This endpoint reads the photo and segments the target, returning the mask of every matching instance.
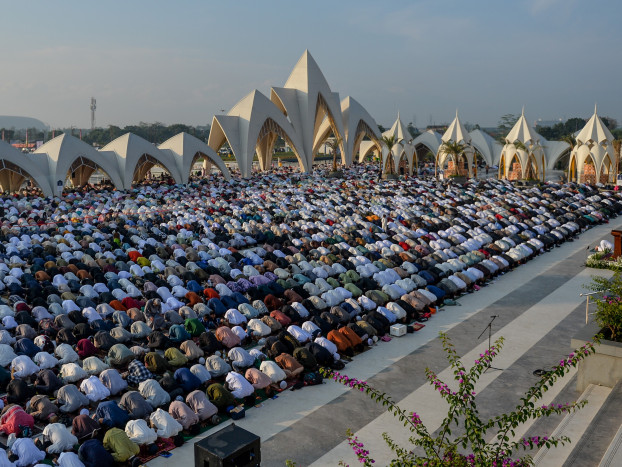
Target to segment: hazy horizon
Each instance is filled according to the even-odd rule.
[[[166,1],[86,3],[69,0],[59,5],[49,2],[21,2],[11,5],[0,20],[5,48],[3,73],[0,83],[0,114],[37,118],[54,128],[90,127],[90,96],[97,98],[97,127],[146,123],[209,125],[213,115],[227,110],[254,88],[269,96],[270,86],[282,86],[302,52],[307,48],[318,63],[333,91],[357,99],[381,125],[391,126],[399,109],[404,123],[413,122],[417,127],[450,122],[458,108],[462,121],[492,128],[504,113],[520,114],[523,104],[529,121],[591,116],[596,101],[600,115],[621,119],[622,98],[615,85],[621,70],[618,21],[622,8],[617,2],[565,0],[523,0],[514,2],[396,1],[389,5],[367,1],[316,2],[303,4],[282,1],[209,3],[196,1],[182,3]]]

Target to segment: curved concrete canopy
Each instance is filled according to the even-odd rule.
[[[45,196],[53,196],[54,192],[49,180],[49,172],[47,159],[45,156],[37,154],[23,154],[19,151],[4,141],[0,141],[0,171],[8,170],[13,172],[17,168],[17,173],[25,178],[31,178],[35,184],[37,184]],[[13,188],[3,187],[7,192]]]
[[[37,149],[34,154],[47,154],[48,158],[50,173],[50,184],[55,187],[58,181],[65,182],[69,170],[74,162],[80,157],[88,159],[103,170],[110,178],[113,184],[120,189],[124,189],[126,186],[122,178],[117,159],[103,152],[97,151],[96,149],[82,141],[66,133],[64,133],[52,139]]]
[[[197,138],[185,132],[182,132],[172,137],[159,145],[159,150],[169,150],[173,152],[182,176],[182,182],[187,183],[191,170],[196,158],[197,153],[208,158],[211,163],[215,164],[222,173],[226,180],[231,179],[231,175],[222,158],[210,147],[205,143]]]
[[[302,150],[302,143],[297,133],[290,122],[275,104],[257,90],[254,90],[236,104],[227,114],[214,116],[208,144],[216,152],[227,140],[233,152],[243,177],[250,177],[254,155],[257,150],[263,169],[270,164],[272,156],[272,149],[275,139],[269,137],[269,133],[284,138],[292,148],[298,159],[303,171],[309,170],[308,161]],[[260,139],[264,145],[259,146]]]
[[[110,151],[116,154],[118,163],[123,172],[123,182],[125,187],[129,188],[134,181],[136,167],[139,161],[143,155],[147,155],[168,171],[176,183],[183,183],[183,179],[175,161],[171,154],[161,151],[154,145],[146,140],[132,133],[127,133],[107,144],[101,151]]]

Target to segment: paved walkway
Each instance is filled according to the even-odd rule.
[[[537,378],[531,374],[535,369],[550,367],[570,352],[570,336],[585,323],[584,299],[579,294],[594,272],[583,267],[589,248],[608,235],[611,229],[622,227],[622,221],[615,220],[610,224],[591,229],[574,242],[565,244],[498,278],[495,283],[459,300],[461,306],[445,307],[419,332],[381,344],[354,359],[344,370],[348,375],[366,380],[375,387],[391,394],[404,409],[417,411],[430,430],[439,426],[445,413],[442,400],[426,382],[424,370],[429,367],[447,379],[450,374],[438,337],[439,331],[447,331],[465,362],[473,361],[488,345],[487,338],[477,339],[494,315],[498,315],[493,324],[493,339],[503,335],[506,340],[504,350],[494,363],[501,371],[490,370],[484,374],[477,387],[479,408],[483,416],[493,416],[514,407],[520,396]],[[266,401],[262,407],[250,410],[239,425],[261,436],[262,466],[282,466],[288,458],[294,460],[301,466],[319,466],[336,465],[341,459],[352,465],[358,464],[345,440],[346,428],[353,429],[381,466],[390,453],[379,434],[386,431],[397,441],[406,441],[409,432],[395,425],[393,417],[358,391],[350,391],[335,383],[329,382],[323,386],[282,393],[277,400]],[[157,467],[175,462],[179,465],[193,465],[193,445],[189,444],[173,451],[173,457],[156,459],[148,464]],[[547,394],[546,402],[553,400],[563,388],[565,400],[574,400],[579,396],[573,388],[560,384]],[[555,420],[537,425],[538,429],[551,430],[555,427]],[[516,434],[531,433],[529,424]]]

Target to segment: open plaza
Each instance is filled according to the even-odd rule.
[[[472,393],[481,417],[490,418],[514,409],[524,393],[572,351],[571,340],[586,325],[585,287],[594,271],[584,266],[590,249],[612,250],[610,232],[622,227],[622,193],[614,189],[619,162],[613,137],[596,110],[571,143],[541,138],[522,113],[501,144],[482,130],[467,131],[457,113],[443,135],[429,130],[413,139],[400,117],[383,133],[363,105],[332,90],[312,55],[305,50],[283,87],[270,87],[270,96],[252,90],[225,114],[214,116],[206,143],[183,132],[158,146],[130,132],[97,149],[66,133],[25,154],[0,141],[0,345],[0,467],[52,464],[64,467],[126,465],[192,465],[196,459],[195,443],[206,441],[232,423],[260,437],[261,449],[239,451],[237,465],[330,465],[359,463],[345,432],[350,428],[380,465],[393,458],[382,433],[421,456],[408,439],[411,434],[381,405],[364,396],[366,386],[388,394],[432,433],[438,431],[449,408],[426,378],[426,367],[445,380],[453,378],[438,333],[446,332],[467,366],[488,353],[497,337],[505,337],[505,348],[479,378]],[[620,465],[622,394],[618,381],[600,383],[573,367],[540,400],[546,405],[588,400],[582,410],[526,420],[511,435],[526,445],[514,457],[530,455],[538,466]],[[273,160],[276,141],[285,142],[296,162],[284,165]],[[573,442],[554,449],[534,438],[569,436]],[[335,371],[354,379],[349,388],[325,377]],[[331,144],[333,161],[317,163],[318,150]],[[218,153],[226,146],[236,162],[226,165]],[[500,465],[518,465],[511,456],[501,455]]]

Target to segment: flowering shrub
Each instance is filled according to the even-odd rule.
[[[614,259],[611,256],[610,252],[604,251],[595,253],[589,256],[586,261],[586,266],[591,268],[600,269],[607,269],[615,271],[622,271],[622,256]]]
[[[616,272],[610,280],[604,277],[596,276],[592,276],[592,283],[585,287],[591,290],[604,293],[602,298],[596,299],[597,308],[595,314],[595,322],[602,328],[606,328],[610,333],[610,339],[615,340],[619,339],[622,333],[622,273]]]
[[[409,439],[411,446],[405,447],[397,445],[386,432],[381,435],[396,456],[387,465],[438,467],[436,466],[520,467],[532,465],[532,458],[528,455],[519,456],[521,450],[562,445],[571,441],[567,436],[552,437],[538,436],[514,440],[516,427],[531,419],[572,412],[584,406],[586,401],[563,404],[537,405],[537,402],[554,383],[594,351],[594,345],[589,343],[573,352],[555,366],[527,391],[513,411],[496,416],[488,420],[482,420],[478,411],[475,385],[482,373],[489,368],[503,346],[503,338],[497,339],[490,349],[479,355],[470,369],[465,367],[446,334],[441,333],[440,338],[454,375],[454,380],[458,390],[454,390],[430,369],[426,369],[427,380],[449,404],[449,410],[436,435],[431,434],[417,413],[407,411],[398,406],[389,395],[372,387],[368,383],[326,368],[319,370],[324,376],[349,387],[363,392],[373,400],[383,405],[413,434]],[[348,442],[362,465],[369,467],[376,462],[360,440],[348,429]],[[463,426],[463,434],[451,434],[451,425]],[[415,448],[424,454],[416,454]]]

